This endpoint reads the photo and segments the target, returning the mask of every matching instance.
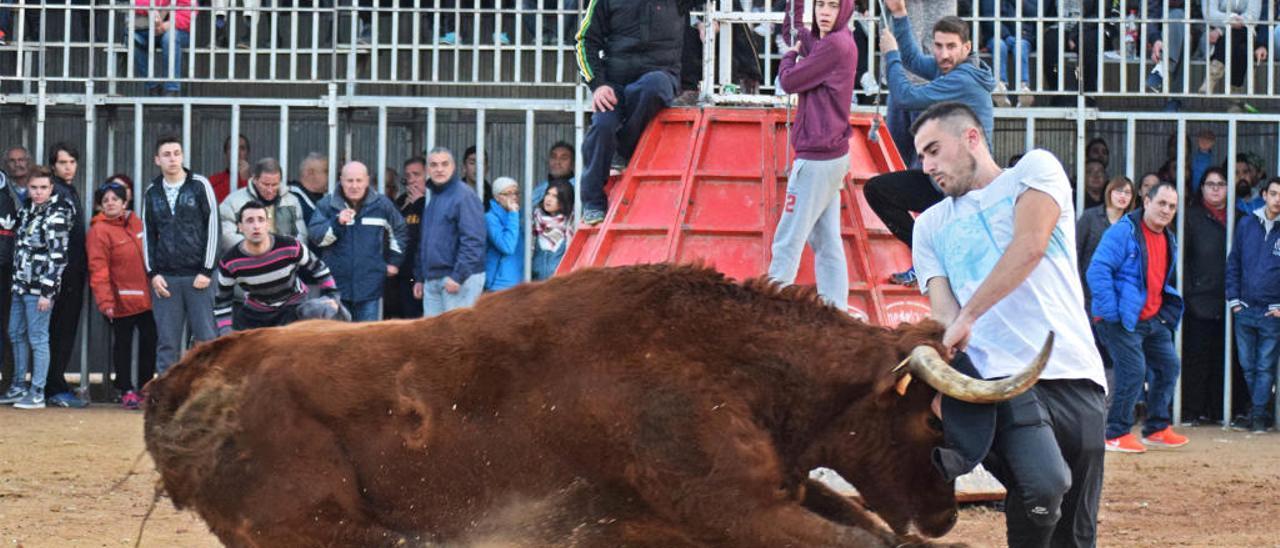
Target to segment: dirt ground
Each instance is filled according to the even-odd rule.
[[[96,546],[132,546],[150,502],[156,477],[148,457],[134,464],[143,449],[142,415],[103,404],[83,410],[24,411],[0,407],[0,541],[5,546],[41,547]],[[1099,525],[1101,546],[1280,546],[1280,434],[1251,435],[1206,427],[1184,430],[1193,442],[1180,450],[1152,452],[1142,455],[1108,454],[1106,479]],[[144,531],[142,546],[217,547],[217,541],[193,513],[176,511],[166,499],[161,499]],[[974,506],[963,510],[958,527],[943,540],[982,546],[1003,545],[1003,515],[989,507]]]

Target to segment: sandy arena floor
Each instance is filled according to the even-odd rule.
[[[94,546],[132,546],[140,524],[150,502],[156,477],[149,458],[143,457],[132,476],[128,472],[143,449],[141,412],[128,412],[103,404],[84,410],[23,411],[0,407],[0,543],[6,546],[41,547]],[[1193,442],[1182,450],[1153,452],[1142,455],[1108,455],[1106,481],[1100,518],[1100,546],[1280,546],[1280,433],[1256,436],[1213,428],[1184,429]],[[194,514],[177,511],[162,498],[144,531],[142,546],[189,547],[218,546],[217,541]],[[944,540],[982,546],[1003,545],[1003,514],[986,507],[971,507],[963,511],[958,527]]]

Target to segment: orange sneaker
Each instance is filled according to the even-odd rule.
[[[1172,448],[1184,446],[1189,442],[1188,438],[1174,432],[1171,427],[1167,427],[1150,435],[1142,437],[1142,443],[1151,446]]]
[[[1118,437],[1106,440],[1105,445],[1105,450],[1111,452],[1136,453],[1144,453],[1146,449],[1138,440],[1134,434],[1127,433]]]

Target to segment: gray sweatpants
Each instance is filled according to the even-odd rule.
[[[183,328],[189,326],[192,337],[198,342],[211,340],[217,337],[213,313],[214,283],[199,291],[192,286],[195,276],[165,276],[170,297],[162,298],[152,290],[153,311],[157,328],[157,347],[156,374],[161,374],[170,366],[179,360],[182,346]]]
[[[799,159],[794,160],[788,183],[783,211],[775,232],[772,247],[772,258],[768,272],[769,278],[786,285],[794,283],[806,240],[814,252],[814,266],[817,289],[823,300],[842,310],[846,310],[849,289],[847,263],[841,235],[840,218],[840,192],[849,169],[849,158],[847,154],[835,159],[822,161]]]

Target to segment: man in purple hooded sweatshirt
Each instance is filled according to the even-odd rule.
[[[808,29],[802,24],[805,0],[791,0],[793,7],[784,28],[794,25],[795,43],[783,57],[779,71],[780,83],[786,92],[799,94],[799,102],[790,137],[795,157],[788,181],[784,208],[773,239],[769,277],[782,284],[794,283],[805,241],[813,248],[818,293],[826,303],[847,311],[848,284],[847,263],[840,229],[840,192],[849,170],[850,108],[854,88],[858,51],[848,25],[854,9],[854,0],[813,0],[813,23]]]

